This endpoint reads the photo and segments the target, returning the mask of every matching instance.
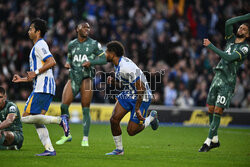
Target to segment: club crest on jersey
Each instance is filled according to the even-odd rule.
[[[89,61],[87,56],[85,54],[83,55],[79,54],[81,55],[74,55],[73,62],[80,62]]]

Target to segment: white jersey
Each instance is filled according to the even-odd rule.
[[[146,89],[143,96],[143,101],[146,102],[150,101],[152,98],[152,94],[151,89],[150,89],[146,78],[142,71],[138,67],[133,61],[126,57],[124,57],[122,56],[119,61],[119,63],[116,67],[115,65],[115,76],[125,87],[124,91],[127,98],[131,97],[129,98],[135,99],[137,94],[136,87],[135,88],[135,83],[139,78],[144,84],[144,86]]]
[[[47,44],[44,40],[45,39],[39,39],[34,45],[30,53],[29,59],[30,67],[30,71],[34,71],[41,68],[43,65],[46,59],[47,59],[50,57],[52,57],[52,55],[49,50],[49,48]],[[50,94],[55,95],[55,91],[56,87],[55,82],[53,75],[52,69],[48,69],[48,70],[41,74],[37,75],[37,77],[33,79],[33,92],[40,93],[46,93]]]

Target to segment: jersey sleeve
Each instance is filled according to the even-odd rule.
[[[239,47],[240,48],[234,51],[238,54],[239,54],[240,58],[240,60],[244,59],[248,56],[250,52],[249,51],[249,46],[247,45],[243,45]]]
[[[18,110],[16,106],[12,105],[8,108],[8,114],[9,114],[13,113],[17,115]]]
[[[49,48],[48,45],[44,42],[43,44],[36,46],[35,50],[38,54],[38,57],[44,62],[50,57],[52,57],[52,55],[50,51],[49,52]]]
[[[96,43],[96,47],[94,51],[95,56],[101,56],[105,54],[105,53],[102,48],[101,44],[98,42]]]

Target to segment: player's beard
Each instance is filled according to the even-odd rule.
[[[237,33],[236,36],[238,38],[244,38],[245,36],[246,35],[242,34]]]

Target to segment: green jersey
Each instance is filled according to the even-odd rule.
[[[105,64],[107,63],[104,51],[102,49],[101,44],[97,42],[97,41],[90,38],[87,38],[85,42],[80,42],[76,39],[70,42],[68,46],[68,50],[67,61],[70,64],[71,68],[69,71],[69,77],[71,80],[71,85],[74,97],[79,91],[83,79],[91,77],[92,78],[93,78],[95,73],[93,65],[100,65]],[[88,68],[83,67],[82,64],[87,61],[91,62],[91,66]]]
[[[93,72],[94,67],[92,65],[90,68],[86,68],[82,67],[82,64],[87,61],[90,61],[96,59],[97,56],[101,56],[104,55],[104,51],[102,49],[101,44],[97,42],[97,41],[90,38],[87,38],[86,41],[82,42],[79,42],[78,39],[75,39],[70,42],[68,46],[68,50],[67,61],[70,65],[71,66],[71,70],[75,71],[79,75],[83,75],[84,78],[89,77],[94,77],[92,72]]]
[[[249,45],[245,42],[239,43],[235,43],[235,35],[233,35],[229,40],[228,38],[227,43],[224,52],[224,53],[228,54],[226,56],[230,57],[232,54],[232,57],[235,56],[235,59],[232,59],[222,58],[218,64],[214,69],[215,73],[219,73],[221,77],[222,77],[227,80],[227,81],[229,85],[234,87],[236,83],[237,71],[238,73],[239,68],[243,63],[246,58],[249,54]]]
[[[226,83],[234,89],[235,88],[237,73],[239,69],[239,68],[243,63],[246,58],[250,53],[249,48],[249,46],[246,41],[239,43],[235,43],[236,36],[233,33],[233,24],[242,21],[250,19],[250,13],[249,13],[245,15],[232,18],[226,21],[225,30],[225,38],[227,41],[226,46],[224,51],[221,50],[215,47],[212,43],[207,46],[222,58],[221,59],[217,66],[216,66],[214,70],[217,76],[221,77]]]
[[[4,121],[5,119],[6,121],[7,116],[12,113],[16,114],[16,118],[12,124],[8,127],[5,129],[2,130],[7,131],[18,131],[22,133],[22,127],[20,113],[18,107],[13,102],[7,101],[6,102],[6,103],[3,109],[1,110],[0,111],[0,123]]]

